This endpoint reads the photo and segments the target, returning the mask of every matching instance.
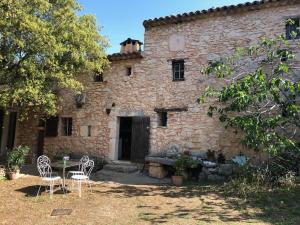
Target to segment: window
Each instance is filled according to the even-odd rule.
[[[94,81],[97,82],[103,82],[103,74],[95,74],[94,77]]]
[[[165,127],[167,127],[167,112],[158,112],[158,126]]]
[[[72,118],[62,118],[62,135],[65,136],[71,136],[72,134]]]
[[[184,81],[184,60],[173,60],[172,63],[173,80],[174,81]]]
[[[295,39],[300,39],[299,20],[300,20],[299,18],[295,18],[290,20],[294,22],[288,22],[286,25],[286,39],[290,40]],[[296,35],[296,37],[293,37],[293,33],[297,34]]]
[[[127,67],[126,70],[126,74],[127,76],[131,76],[132,74],[132,67]]]
[[[48,137],[56,137],[58,133],[58,117],[52,117],[48,118],[45,122],[45,136]]]
[[[88,128],[87,132],[88,130],[87,136],[90,137],[91,137],[91,131],[92,125],[91,127],[89,124]]]

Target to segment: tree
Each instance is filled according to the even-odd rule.
[[[223,84],[220,88],[208,86],[199,99],[199,102],[204,103],[209,98],[216,100],[209,105],[208,115],[213,117],[216,113],[220,121],[225,124],[225,128],[230,127],[243,132],[242,139],[242,143],[248,147],[257,150],[264,150],[274,155],[286,151],[300,151],[300,146],[299,142],[300,138],[299,132],[300,124],[300,89],[299,76],[300,67],[296,63],[293,48],[299,50],[299,46],[291,46],[283,34],[273,38],[262,38],[257,44],[247,48],[239,48],[230,56],[226,56],[221,59],[211,62],[202,69],[202,73],[211,76],[221,79]],[[296,37],[298,32],[293,32],[291,36]],[[286,23],[294,23],[291,19]]]
[[[17,109],[23,117],[31,113],[49,115],[54,115],[57,111],[57,107],[58,97],[56,93],[57,89],[66,88],[79,92],[83,90],[83,85],[77,78],[81,74],[101,73],[108,64],[108,60],[105,53],[105,49],[108,45],[107,40],[99,34],[95,17],[91,15],[86,15],[78,16],[78,13],[81,9],[80,5],[74,0],[34,0],[30,1],[20,0],[16,1],[12,0],[1,0],[0,5],[0,108],[11,109]]]

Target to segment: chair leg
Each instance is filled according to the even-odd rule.
[[[53,197],[53,184],[54,186],[53,182],[50,181],[50,199],[54,198]]]
[[[92,193],[92,189],[91,182],[88,178],[87,180],[89,187],[91,193]]]
[[[41,190],[42,185],[40,185],[36,196],[37,198],[40,192],[40,188]]]
[[[81,197],[81,190],[82,192],[81,187],[81,180],[78,180],[78,185],[79,197]]]

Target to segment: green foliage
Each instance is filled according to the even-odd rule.
[[[184,154],[181,154],[179,158],[175,161],[175,171],[176,175],[182,175],[182,172],[189,168],[197,168],[198,166],[198,161],[197,161],[193,159],[188,155]]]
[[[20,146],[13,148],[14,149],[8,151],[7,158],[7,166],[9,171],[14,172],[20,169],[23,164],[25,163],[25,159],[30,150],[30,148],[26,146]]]
[[[212,62],[203,68],[201,72],[207,75],[216,77],[222,80],[224,85],[220,88],[208,86],[199,98],[199,102],[204,104],[207,98],[211,98],[216,100],[210,106],[208,112],[208,116],[218,115],[220,121],[224,124],[226,128],[230,127],[243,132],[243,138],[242,143],[248,147],[257,150],[264,150],[274,155],[286,151],[294,151],[299,152],[300,148],[300,137],[299,132],[300,122],[300,109],[299,102],[300,94],[299,71],[294,63],[295,54],[287,41],[283,34],[272,39],[262,38],[256,45],[245,48],[238,48],[232,56],[225,57],[216,62]]]
[[[108,45],[107,40],[99,34],[95,17],[91,15],[86,15],[78,16],[78,13],[81,9],[80,5],[74,0],[56,1],[58,0],[41,0],[25,1],[1,0],[0,5],[0,84],[2,85],[0,91],[0,107],[5,108],[19,108],[20,114],[25,116],[30,113],[40,113],[48,115],[54,115],[57,110],[57,104],[58,98],[56,94],[57,89],[66,88],[79,92],[83,90],[83,85],[78,80],[78,74],[89,74],[92,72],[102,72],[104,68],[109,64],[105,53],[105,49]]]

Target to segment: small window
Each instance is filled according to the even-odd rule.
[[[58,132],[58,117],[52,117],[48,118],[45,122],[45,136],[48,137],[56,137]]]
[[[167,127],[167,112],[158,112],[158,126],[165,127]]]
[[[71,136],[72,134],[72,118],[62,118],[62,135],[65,136]]]
[[[94,79],[95,82],[103,82],[103,74],[95,74]]]
[[[127,67],[126,70],[126,74],[127,76],[131,76],[132,74],[132,67]]]
[[[88,131],[87,136],[90,137],[91,137],[91,128],[93,127],[89,125],[88,127]]]
[[[172,63],[173,80],[174,81],[184,81],[184,60],[173,60]]]
[[[294,21],[292,22],[293,23],[289,22],[286,25],[286,39],[289,40],[296,39],[300,39],[300,32],[299,28],[300,26],[299,21],[300,19],[299,18],[295,18],[290,20]],[[296,37],[293,37],[292,33],[296,33]]]

